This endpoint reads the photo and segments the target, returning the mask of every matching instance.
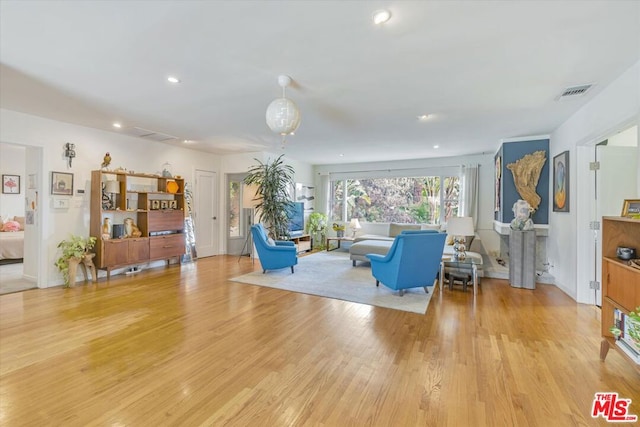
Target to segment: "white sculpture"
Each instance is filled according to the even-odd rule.
[[[527,230],[534,230],[534,224],[530,217],[531,211],[532,211],[531,207],[527,201],[520,199],[514,203],[513,208],[514,218],[510,224],[510,228],[514,230],[526,231]]]

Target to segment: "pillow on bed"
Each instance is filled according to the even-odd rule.
[[[25,221],[25,217],[23,216],[14,216],[14,219],[12,219],[20,225],[20,230],[24,230]]]
[[[20,225],[17,221],[8,221],[3,224],[2,229],[3,232],[14,232],[19,231],[21,230]]]

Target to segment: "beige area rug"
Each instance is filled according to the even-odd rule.
[[[269,271],[264,275],[261,270],[230,279],[237,282],[274,288],[290,291],[370,305],[423,314],[426,312],[434,288],[430,287],[427,294],[422,287],[405,290],[404,296],[400,297],[397,291],[393,291],[381,284],[377,288],[368,263],[358,262],[357,266],[353,267],[347,252],[332,251],[328,252],[324,251],[299,258],[294,275],[289,268]]]

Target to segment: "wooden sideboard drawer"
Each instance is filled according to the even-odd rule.
[[[154,236],[149,238],[150,242],[150,259],[169,258],[182,255],[185,251],[185,241],[184,234],[170,234],[172,235]]]
[[[157,210],[148,212],[148,232],[182,230],[184,227],[184,211],[180,210]]]

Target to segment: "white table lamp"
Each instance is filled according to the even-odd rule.
[[[449,219],[447,226],[447,233],[454,237],[454,260],[461,261],[466,258],[466,236],[472,236],[475,232],[472,217],[453,217]]]
[[[357,231],[358,230],[362,228],[357,218],[352,218],[350,222],[349,226],[353,231],[353,236],[352,236],[354,239]]]

